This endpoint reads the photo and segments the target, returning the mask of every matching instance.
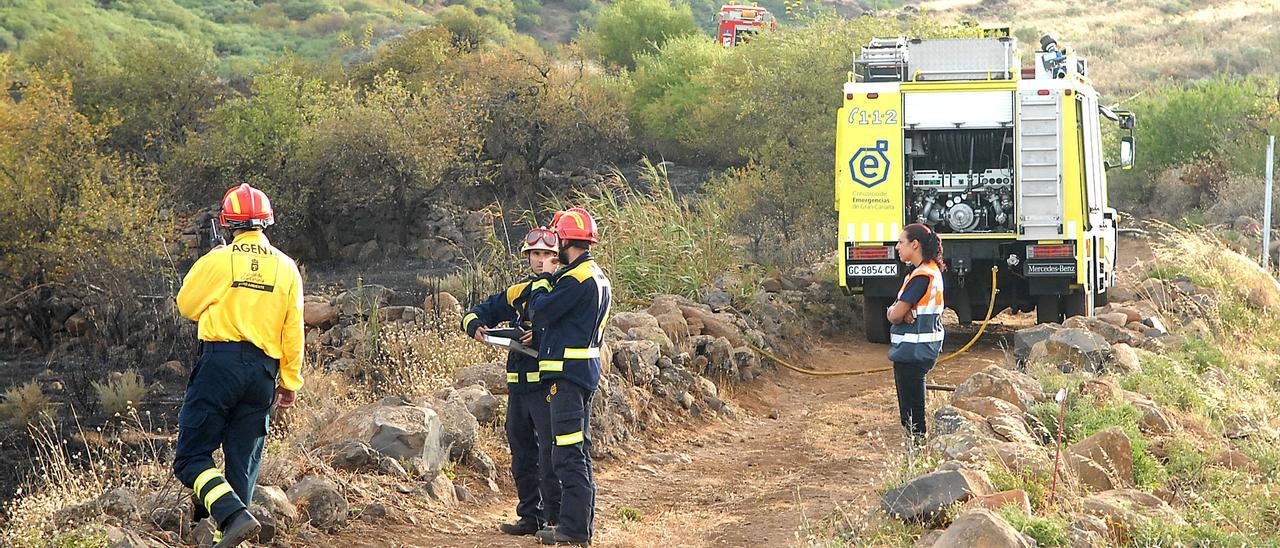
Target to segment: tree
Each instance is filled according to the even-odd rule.
[[[699,34],[693,20],[692,12],[687,4],[679,2],[673,4],[671,0],[619,0],[600,12],[593,30],[585,42],[589,50],[606,63],[630,69],[634,68],[637,54],[655,52],[668,40],[681,36]]]
[[[731,51],[699,35],[687,35],[669,40],[653,53],[638,54],[636,69],[632,75],[631,116],[637,122],[638,130],[665,154],[680,156],[691,148],[686,145],[697,141],[696,134],[702,129],[693,116],[715,89],[713,79],[702,75],[715,71],[731,55]],[[721,161],[729,161],[732,155],[718,155]]]
[[[163,248],[164,225],[157,220],[160,181],[149,170],[138,168],[132,159],[100,150],[112,128],[109,123],[95,123],[75,109],[72,86],[64,79],[48,79],[38,71],[30,70],[19,80],[11,74],[2,75],[5,88],[16,91],[0,95],[0,190],[6,198],[0,202],[0,297],[7,307],[13,307],[29,335],[47,350],[52,333],[71,312],[52,296],[83,295],[93,290],[115,296],[133,288],[136,276],[155,274],[153,261]]]

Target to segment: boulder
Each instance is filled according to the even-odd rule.
[[[672,341],[677,343],[684,340],[691,334],[689,324],[683,315],[676,309],[675,311],[662,314],[655,317],[662,332]]]
[[[1124,343],[1117,343],[1112,345],[1112,354],[1113,358],[1110,364],[1110,369],[1114,369],[1115,372],[1123,374],[1141,372],[1141,363],[1138,355],[1135,349],[1129,345]]]
[[[1085,329],[1063,329],[1050,336],[1046,343],[1050,361],[1071,363],[1076,369],[1094,372],[1100,372],[1104,370],[1104,365],[1110,357],[1112,352],[1110,344],[1104,337]]]
[[[1252,474],[1258,472],[1259,468],[1256,462],[1248,456],[1238,451],[1229,449],[1221,452],[1207,463],[1213,466],[1218,466],[1230,470],[1247,472]]]
[[[1045,399],[1037,381],[1027,375],[1006,369],[996,365],[992,365],[981,371],[972,375],[956,388],[952,398],[991,397],[1003,400],[1015,404],[1022,412],[1036,402]]]
[[[990,481],[985,472],[965,470],[935,472],[918,477],[899,487],[886,492],[881,498],[881,509],[891,516],[908,522],[919,521],[932,521],[942,516],[946,509],[957,503],[964,502],[976,496],[991,494],[994,490]]]
[[[638,327],[634,327],[627,331],[627,335],[630,340],[642,340],[651,341],[659,345],[660,353],[665,356],[671,356],[675,355],[675,347],[673,342],[661,328],[656,326],[642,326]]]
[[[1119,481],[1107,468],[1092,459],[1075,454],[1067,454],[1063,457],[1065,471],[1077,480],[1079,484],[1089,492],[1097,492],[1110,490],[1116,488]]]
[[[623,312],[612,315],[608,325],[617,327],[625,333],[636,327],[645,327],[660,328],[656,318],[647,312]]]
[[[1165,284],[1162,280],[1155,278],[1149,278],[1138,284],[1138,293],[1160,310],[1168,310],[1172,308],[1173,303]]]
[[[1019,532],[997,514],[988,509],[974,509],[962,514],[946,529],[933,546],[939,548],[981,547],[986,548],[1030,548],[1036,546],[1035,541]]]
[[[639,341],[619,341],[615,343],[614,360],[618,368],[619,373],[637,386],[644,386],[653,381],[659,371],[657,364],[660,354],[660,347],[658,343],[647,340]]]
[[[1127,326],[1128,325],[1135,322],[1141,322],[1143,318],[1142,313],[1136,309],[1131,307],[1117,306],[1113,306],[1111,309],[1113,313],[1123,314],[1125,317],[1125,321],[1123,325]]]
[[[1138,425],[1141,432],[1160,435],[1173,433],[1176,429],[1176,422],[1171,418],[1153,402],[1137,400],[1130,402],[1143,414]]]
[[[1023,412],[1018,406],[1005,400],[986,396],[964,398],[953,398],[951,405],[957,408],[975,413],[985,418],[989,418],[1002,415],[1008,415],[1021,418]]]
[[[1032,445],[1039,443],[1039,440],[1032,433],[1027,425],[1020,416],[1010,415],[997,415],[987,419],[990,428],[1000,437],[1008,441]]]
[[[1072,548],[1104,548],[1108,546],[1109,530],[1106,521],[1096,516],[1090,515],[1079,515],[1072,520],[1067,529],[1067,535],[1071,543]]]
[[[1228,439],[1239,439],[1246,438],[1258,432],[1261,428],[1260,422],[1246,414],[1233,414],[1223,418],[1223,435]]]
[[[1027,515],[1033,514],[1028,494],[1024,489],[1014,489],[986,495],[981,495],[974,498],[964,504],[968,507],[983,508],[991,510],[997,510],[1004,507],[1012,507]]]
[[[363,442],[384,455],[408,464],[419,474],[434,474],[445,461],[447,456],[442,445],[442,429],[441,420],[434,409],[413,404],[401,398],[392,396],[357,408],[337,419],[324,429],[320,439],[334,443],[351,439]],[[474,424],[475,419],[466,413]]]
[[[410,306],[388,306],[378,309],[379,318],[383,321],[396,322],[412,322],[424,316],[424,312],[421,308]]]
[[[1044,479],[1052,478],[1053,464],[1052,454],[1043,447],[1023,443],[1007,442],[989,445],[984,450],[992,459],[1008,470],[1020,475],[1030,475]]]
[[[300,517],[319,530],[330,531],[347,522],[348,504],[335,482],[321,476],[311,475],[305,477],[287,491],[288,500],[297,508]]]
[[[702,298],[702,302],[713,309],[711,310],[719,311],[727,309],[732,306],[732,297],[725,291],[718,289],[712,289],[704,292]]]
[[[354,439],[348,439],[322,448],[317,452],[323,457],[328,459],[331,466],[339,470],[359,472],[368,472],[383,473],[403,478],[408,476],[407,471],[394,459],[380,453],[365,443]]]
[[[362,245],[357,253],[356,262],[365,265],[371,264],[381,260],[383,256],[382,250],[376,240],[369,240]]]
[[[1133,489],[1117,489],[1094,494],[1083,499],[1081,505],[1086,513],[1102,518],[1106,523],[1120,532],[1131,531],[1137,526],[1155,519],[1174,524],[1184,524],[1183,519],[1167,503],[1152,495]]]
[[[340,294],[334,301],[343,316],[364,315],[385,305],[394,294],[392,290],[383,286],[375,284],[370,284]]]
[[[339,312],[339,308],[327,302],[322,302],[311,301],[304,302],[303,313],[304,325],[309,326],[327,328],[337,323]]]
[[[117,518],[126,523],[141,521],[141,508],[137,495],[127,488],[119,487],[106,492],[90,503],[93,510],[99,513]]]
[[[937,437],[963,432],[967,432],[994,439],[994,433],[987,424],[985,418],[977,414],[953,406],[945,405],[934,411],[934,423],[932,433]]]
[[[954,433],[932,437],[928,444],[929,449],[944,459],[971,462],[981,459],[984,453],[983,448],[988,445],[1000,441],[996,436],[973,431],[961,431]]]
[[[141,510],[144,523],[154,526],[162,530],[174,532],[183,535],[189,531],[192,514],[192,501],[190,494],[174,489],[162,489],[154,492],[146,497],[142,502]]]
[[[1130,322],[1129,316],[1127,314],[1116,312],[1108,312],[1095,316],[1098,320],[1117,327],[1123,327]]]
[[[78,337],[86,335],[92,332],[94,328],[94,324],[90,319],[87,313],[83,311],[78,311],[66,319],[63,323],[63,327],[72,337]]]
[[[427,312],[438,315],[448,315],[462,312],[461,306],[457,298],[447,291],[442,291],[432,295],[427,295],[424,299],[422,309]]]
[[[1116,478],[1121,486],[1131,486],[1133,481],[1132,458],[1132,452],[1130,440],[1120,427],[1112,427],[1096,433],[1066,449],[1066,453],[1087,458],[1092,460],[1104,468],[1108,474]]]
[[[912,544],[912,548],[932,548],[940,537],[943,535],[944,531],[940,529],[934,529],[926,532]]]
[[[1071,329],[1083,329],[1101,336],[1109,344],[1124,343],[1130,344],[1135,342],[1135,334],[1123,327],[1112,324],[1095,317],[1074,317],[1064,322],[1064,328]]]
[[[427,493],[431,498],[445,506],[453,506],[458,504],[457,494],[451,480],[447,475],[441,473],[436,475],[433,479],[427,486]]]
[[[469,452],[476,442],[480,427],[478,421],[471,413],[464,402],[454,394],[447,394],[443,401],[430,402],[430,406],[438,413],[440,425],[440,446],[448,449],[447,460],[458,461]]]
[[[268,544],[281,537],[283,532],[289,530],[298,523],[298,516],[296,507],[290,502],[286,494],[275,486],[259,485],[254,490],[250,511],[263,524],[257,539],[259,543]]]
[[[1014,333],[1012,337],[1013,341],[1013,352],[1016,362],[1020,364],[1025,363],[1028,359],[1032,349],[1037,343],[1045,341],[1054,333],[1062,329],[1062,327],[1056,324],[1041,324],[1030,328],[1022,329]]]
[[[164,544],[153,540],[149,537],[132,529],[112,526],[107,526],[103,531],[105,536],[106,546],[110,548],[159,548],[164,546]]]
[[[489,391],[494,394],[507,394],[506,369],[505,364],[495,362],[459,368],[455,373],[454,387],[460,389],[474,385],[484,386]]]
[[[498,412],[501,402],[483,386],[474,384],[457,390],[455,395],[462,400],[469,412],[474,416],[478,423],[487,425],[495,423],[498,418]]]

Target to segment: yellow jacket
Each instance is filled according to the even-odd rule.
[[[254,344],[271,357],[280,360],[280,386],[295,391],[302,387],[301,367],[303,359],[303,295],[302,280],[295,262],[282,252],[273,247],[261,230],[251,230],[236,236],[231,245],[212,250],[197,261],[185,277],[177,296],[178,309],[184,317],[198,322],[198,338],[203,341],[245,341]]]

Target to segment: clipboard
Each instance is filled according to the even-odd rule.
[[[487,334],[483,335],[484,342],[493,346],[505,348],[509,350],[519,352],[528,356],[537,358],[538,354],[537,350],[522,345],[519,340],[525,332],[523,329],[513,328],[511,329],[498,329],[490,330],[489,333],[496,333],[493,335]]]

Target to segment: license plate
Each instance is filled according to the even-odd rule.
[[[898,275],[898,265],[893,263],[887,264],[853,264],[847,265],[847,274],[851,277],[892,277]]]

